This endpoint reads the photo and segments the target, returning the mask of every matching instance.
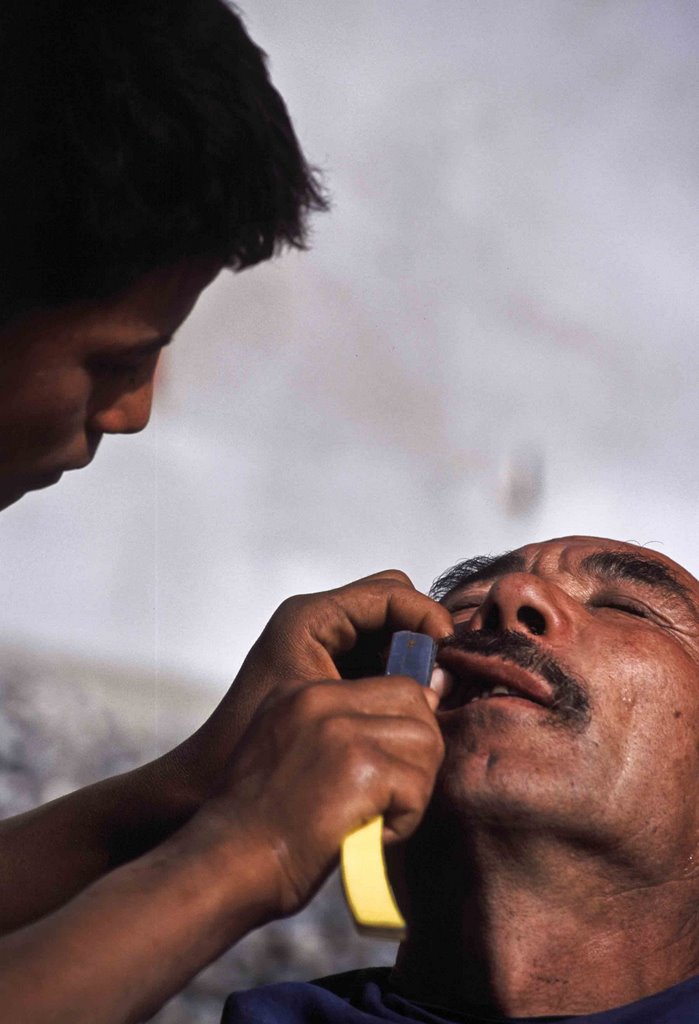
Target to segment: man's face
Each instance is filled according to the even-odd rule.
[[[221,268],[209,261],[181,264],[152,272],[117,297],[35,312],[0,333],[0,508],[6,507],[27,492],[56,482],[65,470],[80,468],[91,462],[103,434],[133,433],[143,429],[149,420],[153,393],[153,382],[160,351],[191,311],[201,292]]]
[[[699,837],[699,812],[695,786],[699,773],[699,583],[688,573],[662,554],[632,545],[597,538],[571,537],[527,546],[488,565],[467,566],[455,572],[442,602],[453,614],[456,641],[442,650],[438,660],[457,676],[456,686],[438,713],[448,749],[435,793],[436,803],[467,823],[488,822],[511,828],[538,828],[586,843],[635,842],[680,856],[695,848]],[[497,685],[511,689],[512,695],[492,690]]]

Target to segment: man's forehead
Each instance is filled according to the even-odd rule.
[[[497,557],[479,556],[464,563],[447,572],[434,583],[432,593],[440,599],[460,587],[483,580],[490,580],[511,572],[526,572],[544,576],[565,573],[575,574],[583,570],[615,571],[624,565],[640,578],[645,574],[647,579],[663,579],[676,582],[678,591],[684,591],[695,600],[699,602],[699,582],[687,570],[663,553],[633,543],[605,538],[576,535],[531,543]]]
[[[623,552],[649,563],[654,563],[665,568],[691,590],[699,593],[699,583],[691,573],[662,552],[634,543],[608,538],[574,535],[525,545],[511,554],[521,555],[530,571],[549,571],[562,570],[574,571],[588,556],[604,552]]]

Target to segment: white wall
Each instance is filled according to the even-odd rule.
[[[317,219],[314,249],[234,277],[227,273],[210,289],[166,356],[161,391],[152,427],[138,438],[106,439],[93,467],[8,509],[0,521],[1,638],[122,661],[159,674],[162,701],[170,670],[221,690],[277,603],[289,593],[326,588],[386,566],[402,566],[423,589],[440,570],[460,557],[576,531],[654,543],[697,573],[699,315],[699,198],[697,129],[699,16],[693,1],[537,0],[294,0],[245,0],[250,32],[271,55],[273,76],[285,96],[310,158],[325,168],[335,210]]]

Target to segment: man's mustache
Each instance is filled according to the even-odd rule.
[[[550,711],[553,721],[580,727],[588,723],[590,716],[590,703],[585,689],[581,682],[563,668],[553,656],[524,634],[514,630],[493,631],[483,630],[471,630],[457,626],[453,634],[440,642],[439,650],[446,648],[486,656],[495,656],[541,677],[552,688],[553,702]]]

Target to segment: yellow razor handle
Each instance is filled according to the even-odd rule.
[[[398,907],[388,879],[382,845],[383,817],[378,816],[348,835],[343,841],[341,853],[341,873],[345,896],[356,926],[360,933],[372,935],[376,937],[400,940],[405,936],[405,922]]]
[[[358,931],[379,938],[385,938],[397,941],[405,937],[406,923],[399,909],[388,878],[382,843],[383,816],[377,816],[348,835],[343,841],[341,851],[341,874],[346,900]],[[408,675],[424,686],[429,686],[436,650],[435,644],[429,636],[402,630],[393,635],[385,675]]]

